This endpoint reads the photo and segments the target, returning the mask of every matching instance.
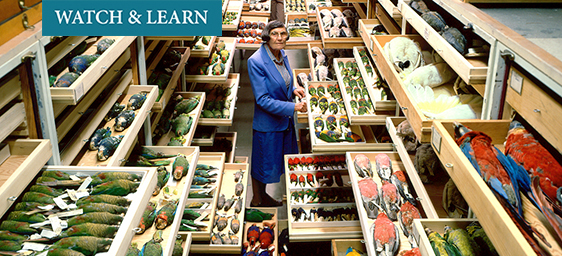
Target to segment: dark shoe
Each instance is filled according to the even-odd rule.
[[[258,203],[257,205],[254,205],[251,201],[250,206],[253,207],[263,207],[262,203]]]
[[[279,201],[274,199],[266,193],[265,196],[266,197],[262,197],[262,201],[261,206],[264,207],[278,207],[283,205],[282,201]]]

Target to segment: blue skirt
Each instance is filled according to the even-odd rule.
[[[261,132],[253,130],[252,152],[251,163],[251,176],[262,183],[276,183],[280,182],[280,178],[284,171],[284,154],[298,154],[298,148],[294,126],[291,118],[288,130],[277,132]]]

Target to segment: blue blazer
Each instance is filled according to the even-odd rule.
[[[285,51],[281,50],[285,65],[291,77],[291,82],[288,89],[283,78],[277,69],[274,62],[270,58],[265,48],[265,44],[262,45],[248,60],[248,71],[255,99],[254,115],[253,120],[253,129],[262,132],[268,132],[283,131],[289,127],[289,118],[293,117],[295,104],[292,100],[292,95],[295,88],[293,84],[293,75]]]

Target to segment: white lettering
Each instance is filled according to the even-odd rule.
[[[166,17],[167,11],[165,10],[157,10],[158,14],[158,24],[166,24]]]
[[[200,12],[196,10],[195,12],[196,14],[196,22],[192,24],[199,24],[198,19],[198,17],[201,18],[204,24],[207,24],[207,14],[208,10],[204,10],[204,15],[205,13],[204,17],[202,16]]]
[[[151,16],[152,10],[147,10],[147,24],[156,24],[156,21],[151,21]]]
[[[105,21],[106,22],[102,22],[100,19],[100,14],[102,13],[106,13],[104,14],[108,15],[108,11],[106,10],[100,10],[100,11],[96,13],[96,21],[100,24],[107,24],[108,22],[107,18]]]
[[[183,14],[183,22],[182,24],[193,24],[193,21],[191,20],[192,12],[189,10],[182,10]],[[185,15],[188,13],[190,15]],[[189,20],[189,23],[188,22],[187,20]]]
[[[80,12],[76,12],[74,18],[72,22],[72,24],[76,24],[78,20],[78,24],[84,24],[83,20],[82,20]]]
[[[178,15],[176,11],[173,11],[172,15],[171,16],[170,21],[167,23],[172,24],[173,24],[173,20],[175,20],[175,24],[181,24],[179,20]]]
[[[69,22],[70,17],[72,14],[73,10],[70,10],[68,14],[66,11],[63,11],[61,16],[60,10],[55,10],[56,15],[57,13],[57,17],[60,25],[61,23],[62,25],[62,21],[64,18],[65,22],[63,23],[68,24]]]
[[[92,12],[93,13],[95,13],[95,10],[84,10],[84,13],[87,14],[87,20],[86,24],[92,24],[91,19]]]
[[[121,13],[122,15],[122,10],[117,10],[117,15],[114,15],[115,10],[111,10],[110,13],[110,24],[122,24]],[[117,23],[114,22],[115,19],[117,19]]]

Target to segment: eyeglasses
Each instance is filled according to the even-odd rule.
[[[270,35],[270,37],[274,37],[276,38],[278,37],[285,38],[289,35],[288,34],[287,32],[280,32],[282,33],[276,32],[271,32]]]

